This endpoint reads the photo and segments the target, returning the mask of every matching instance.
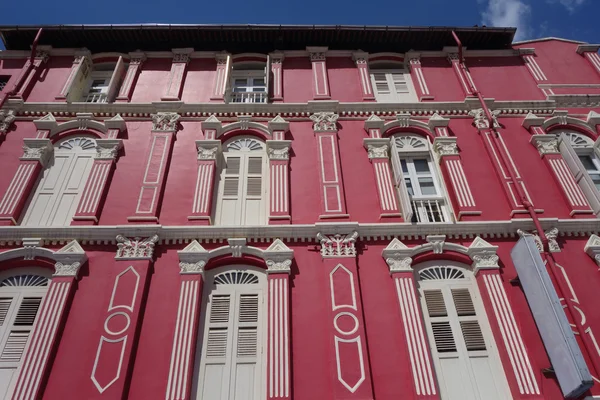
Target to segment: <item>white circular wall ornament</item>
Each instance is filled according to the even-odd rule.
[[[126,331],[129,327],[131,322],[129,315],[124,312],[115,312],[106,318],[104,326],[105,331],[109,334],[115,336],[120,335]],[[121,316],[125,317],[125,321],[124,326],[121,330],[117,331],[113,331],[109,329],[108,325],[110,320],[117,316]],[[119,323],[121,323],[120,320]]]
[[[334,321],[333,321],[336,331],[343,335],[352,335],[352,334],[356,333],[359,327],[359,322],[356,316],[351,313],[347,312],[340,312],[334,317]],[[351,330],[345,331],[341,329],[338,325],[338,319],[343,316],[348,316],[353,320],[354,324],[353,328]]]

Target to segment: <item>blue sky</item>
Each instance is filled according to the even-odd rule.
[[[279,0],[211,0],[103,0],[99,1],[81,0],[5,0],[0,15],[0,25],[52,24],[97,24],[152,23],[281,24],[328,24],[426,26],[470,26],[484,24],[488,26],[514,26],[518,27],[517,40],[554,36],[595,43],[600,42],[600,25],[597,20],[600,15],[600,0],[368,0],[364,1],[332,0],[305,0],[301,1]]]

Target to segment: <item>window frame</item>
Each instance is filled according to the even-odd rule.
[[[471,359],[487,357],[489,361],[489,365],[496,387],[488,389],[500,391],[499,399],[512,398],[506,375],[484,303],[474,274],[468,266],[460,263],[446,260],[434,260],[425,262],[415,266],[414,271],[415,282],[419,295],[422,316],[441,394],[446,390],[441,360],[455,358],[469,374],[469,379],[472,384],[476,381],[475,368],[472,364]],[[457,351],[451,352],[438,352],[433,332],[432,322],[449,321]],[[461,321],[477,321],[486,347],[486,350],[468,350],[460,324]],[[460,270],[465,277],[456,279],[442,279],[422,280],[419,274],[424,270],[435,266],[450,267]],[[435,317],[430,315],[424,292],[428,290],[441,290],[448,316]],[[476,315],[459,316],[452,295],[452,289],[467,289]]]
[[[254,400],[266,398],[267,376],[268,312],[266,305],[268,290],[266,272],[261,268],[245,265],[229,265],[204,272],[205,280],[200,317],[201,328],[198,335],[193,384],[192,385],[192,398],[201,398],[204,390],[204,374],[207,363],[207,358],[206,354],[208,335],[211,326],[209,321],[211,300],[214,295],[224,295],[235,296],[234,305],[238,304],[237,300],[244,295],[258,294],[257,353],[255,367]],[[233,320],[226,328],[231,329],[232,341],[227,343],[227,359],[223,368],[229,372],[228,395],[216,400],[234,399],[235,379],[231,374],[235,371],[236,362],[235,351],[237,343],[234,338],[237,330],[241,327],[240,322]],[[258,284],[216,284],[215,279],[218,275],[232,271],[247,272],[258,277]],[[239,311],[230,306],[229,315],[235,317]],[[241,360],[242,365],[247,363]]]
[[[407,68],[401,67],[400,66],[393,68],[377,68],[378,64],[376,63],[369,66],[369,79],[370,79],[376,101],[380,103],[405,103],[418,102],[417,92],[413,83],[411,75]],[[393,74],[402,74],[404,78],[407,89],[407,93],[399,93],[396,89],[396,83],[393,78]],[[377,87],[377,82],[375,78],[375,74],[384,74],[386,78],[388,93],[380,93]]]
[[[237,66],[238,68],[233,67],[230,74],[228,85],[227,95],[228,103],[268,103],[269,98],[269,82],[268,77],[267,64],[264,64],[265,65],[262,70],[258,68],[251,68],[259,65],[263,65],[263,63],[248,63]],[[236,79],[246,79],[246,84],[239,87],[243,87],[247,90],[236,92]],[[263,84],[261,85],[255,85],[254,81],[262,78]],[[260,91],[248,89],[263,88],[264,90]],[[240,96],[241,101],[237,101],[236,96]],[[256,102],[256,94],[260,94]],[[243,96],[244,92],[249,96]]]
[[[268,224],[270,186],[269,175],[269,160],[265,142],[253,136],[245,135],[235,137],[223,144],[223,148],[222,157],[220,161],[218,185],[215,191],[214,206],[215,225],[222,226],[237,226],[235,225],[250,226],[244,223],[246,218],[245,209],[245,202],[248,198],[247,190],[248,178],[254,176],[247,173],[250,158],[261,156],[261,189],[260,220],[258,224],[252,224],[262,226]],[[223,201],[225,197],[224,191],[226,178],[227,160],[236,157],[240,157],[240,166],[237,174],[238,180],[238,203],[236,207],[240,210],[239,222],[237,219],[233,223],[223,224]],[[237,141],[239,141],[249,139],[257,142],[262,146],[261,150],[253,151],[246,151],[230,150],[228,146]]]

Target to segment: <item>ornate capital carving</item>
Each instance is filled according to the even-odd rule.
[[[497,253],[498,246],[494,246],[489,243],[480,237],[476,237],[467,250],[467,253],[473,262],[472,265],[475,275],[480,269],[498,269],[500,268],[498,264],[499,258],[496,253]]]
[[[206,262],[201,260],[194,263],[190,262],[180,262],[179,264],[180,270],[180,274],[203,274],[206,263]]]
[[[119,150],[122,148],[123,144],[121,139],[96,139],[96,152],[95,159],[104,160],[116,160]]]
[[[310,54],[310,58],[311,62],[318,61],[325,61],[326,59],[326,53],[324,52],[311,52]]]
[[[389,145],[387,144],[377,146],[375,145],[368,145],[367,150],[368,148],[368,155],[369,159],[375,159],[380,158],[387,159],[389,156],[388,157]]]
[[[197,155],[198,160],[215,160],[218,152],[218,147],[207,148],[201,147],[197,147],[198,153],[198,157]]]
[[[174,53],[173,59],[172,62],[175,63],[188,63],[190,58],[190,57],[189,53]]]
[[[348,234],[323,235],[320,231],[317,235],[317,239],[320,241],[321,247],[321,251],[322,257],[356,257],[356,252],[355,243],[359,233],[355,232]]]
[[[469,115],[473,117],[474,121],[474,125],[479,129],[489,129],[490,125],[484,110],[481,108],[469,111]],[[500,114],[500,110],[492,110],[491,114],[493,121],[493,128],[500,128],[500,125],[497,120],[497,116]]]
[[[309,117],[313,122],[313,130],[316,132],[328,132],[337,131],[337,127],[336,123],[339,115],[333,112],[316,112]]]
[[[76,262],[69,264],[65,264],[58,261],[55,265],[55,273],[52,275],[55,277],[63,276],[76,277],[81,266],[82,263]]]
[[[20,159],[23,160],[38,160],[45,167],[50,158],[53,153],[53,147],[51,141],[48,139],[24,139],[23,154]]]
[[[457,137],[437,137],[434,139],[434,143],[433,147],[435,152],[441,157],[449,155],[458,155],[459,153],[457,145]]]
[[[271,259],[267,259],[266,264],[268,268],[266,273],[291,273],[291,266],[292,260],[290,259],[277,260]]]
[[[281,131],[285,132],[289,130],[289,122],[282,118],[280,114],[278,114],[278,115],[268,122],[268,128],[271,134],[275,131]]]
[[[559,229],[555,227],[545,231],[545,235],[548,240],[549,251],[552,252],[560,252],[561,250],[557,240],[559,233]]]
[[[536,134],[531,137],[530,141],[538,150],[541,156],[548,154],[561,154],[558,146],[558,139],[556,135],[550,134],[546,134],[538,135]]]
[[[585,245],[584,250],[596,263],[600,271],[600,237],[595,234],[592,234]]]
[[[137,237],[133,239],[130,239],[122,235],[117,235],[116,239],[118,248],[117,251],[116,259],[128,259],[132,260],[139,259],[152,259],[154,247],[159,239],[158,234],[148,238],[143,238]]]
[[[412,271],[412,264],[413,260],[411,257],[395,258],[390,257],[385,260],[389,267],[390,273],[399,272]]]
[[[12,110],[8,110],[2,109],[4,110],[0,110],[0,136],[6,133],[15,119],[14,111]]]
[[[459,57],[458,53],[448,53],[447,56],[448,59],[451,63],[455,61],[459,61]]]
[[[289,149],[288,147],[276,148],[269,147],[268,149],[268,153],[269,159],[274,160],[288,160],[289,158]]]
[[[434,254],[442,254],[445,243],[445,240],[446,236],[444,235],[428,235],[426,238],[427,242],[431,244],[432,245],[432,249]]]
[[[177,131],[177,123],[180,117],[179,113],[169,112],[159,112],[155,114],[151,114],[152,116],[153,125],[152,130],[158,132],[173,132]]]

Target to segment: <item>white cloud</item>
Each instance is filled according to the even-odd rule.
[[[574,12],[576,8],[584,4],[587,0],[547,0],[547,3],[554,4],[552,3],[557,3],[557,2],[564,6],[570,13]]]
[[[482,14],[483,24],[491,26],[504,27],[515,27],[518,29],[514,40],[520,40],[526,38],[530,35],[531,30],[528,24],[528,20],[531,12],[531,7],[522,0],[488,0],[487,8]],[[586,0],[557,0],[563,2],[581,2]]]

